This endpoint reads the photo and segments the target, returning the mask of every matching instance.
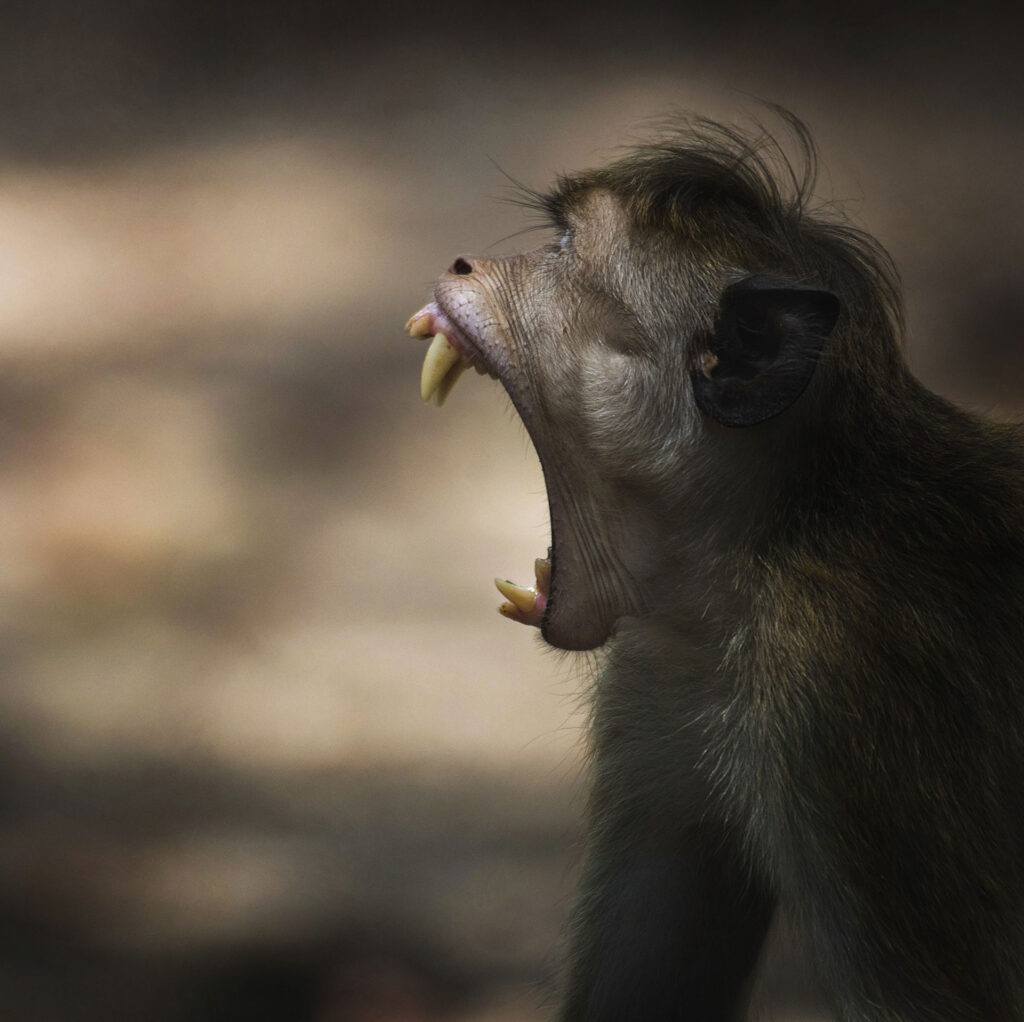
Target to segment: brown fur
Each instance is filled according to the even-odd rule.
[[[593,695],[591,841],[570,933],[562,1019],[595,1022],[740,1019],[764,935],[775,912],[784,911],[843,1021],[938,1022],[1024,1019],[1024,453],[1019,430],[961,413],[914,381],[899,352],[902,318],[897,277],[878,243],[834,217],[812,210],[813,150],[803,127],[790,118],[805,169],[794,169],[775,140],[705,123],[631,153],[610,167],[568,178],[534,201],[566,236],[565,242],[509,259],[473,259],[438,284],[437,295],[480,357],[498,370],[539,451],[551,499],[555,570],[543,634],[562,648],[607,647]]]

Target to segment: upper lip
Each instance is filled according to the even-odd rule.
[[[440,295],[435,294],[434,306],[436,310],[432,324],[436,332],[442,332],[465,359],[477,366],[481,367],[491,375],[497,376],[494,366],[471,332],[460,322],[457,316],[445,303]]]

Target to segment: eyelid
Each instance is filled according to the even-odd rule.
[[[558,241],[559,250],[564,251],[572,241],[572,233],[571,229],[567,228],[563,232]]]

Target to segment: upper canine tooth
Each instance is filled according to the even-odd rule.
[[[424,401],[428,402],[441,385],[449,371],[461,358],[458,352],[450,343],[444,333],[438,333],[434,338],[428,349],[423,363],[421,375],[421,396]]]
[[[447,398],[455,384],[468,366],[468,362],[463,361],[460,356],[460,360],[450,368],[438,385],[433,395],[434,401],[437,407],[441,407]]]

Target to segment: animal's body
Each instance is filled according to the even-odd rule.
[[[765,934],[775,913],[784,912],[840,1018],[852,1022],[990,1022],[1024,1018],[1024,448],[1018,427],[991,423],[956,409],[915,381],[901,357],[900,290],[887,256],[871,238],[810,209],[811,175],[801,180],[770,143],[706,124],[638,150],[609,167],[564,179],[538,202],[558,230],[558,242],[506,259],[459,258],[437,285],[434,302],[410,322],[413,335],[436,336],[423,388],[448,390],[459,367],[472,364],[500,378],[527,426],[543,464],[552,516],[552,553],[534,588],[507,587],[507,615],[539,626],[548,643],[566,649],[606,648],[594,687],[589,845],[569,934],[562,1021],[741,1020]]]

